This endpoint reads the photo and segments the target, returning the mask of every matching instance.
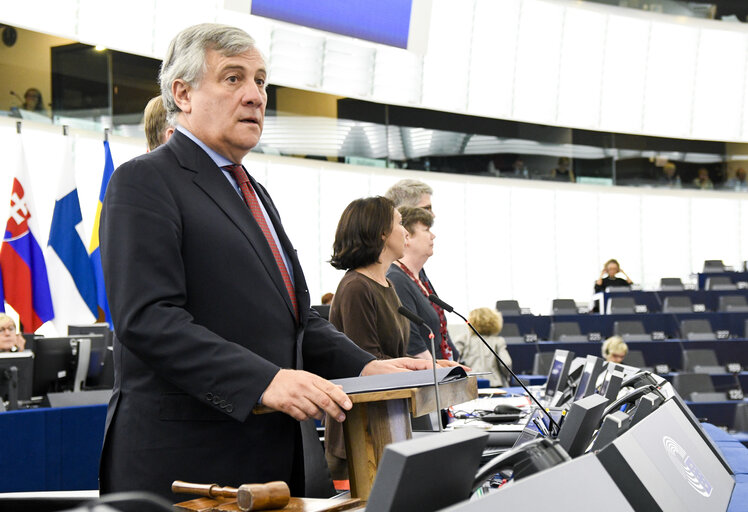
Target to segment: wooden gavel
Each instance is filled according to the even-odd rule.
[[[283,508],[290,502],[290,491],[288,485],[282,481],[274,481],[263,484],[243,484],[238,488],[222,487],[217,484],[199,484],[177,481],[172,482],[172,492],[198,495],[212,498],[221,497],[236,499],[239,509],[245,512]]]

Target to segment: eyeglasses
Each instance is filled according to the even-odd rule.
[[[15,326],[9,325],[10,326],[0,327],[0,333],[7,332],[15,333]]]

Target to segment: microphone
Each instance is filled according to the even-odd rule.
[[[430,294],[428,298],[432,302],[446,311],[455,314],[465,321],[467,325],[478,337],[494,356],[520,385],[547,417],[554,430],[556,435],[560,432],[560,427],[548,412],[526,386],[505,362],[501,358],[469,321],[468,319],[458,312],[451,306],[434,294]]]
[[[25,104],[25,100],[14,91],[13,90],[9,90],[10,94],[11,95],[18,99],[21,103],[21,105],[23,105]]]
[[[437,374],[437,365],[433,330],[430,328],[422,318],[403,306],[398,307],[398,313],[400,314],[418,326],[423,326],[427,328],[429,332],[429,337],[431,344],[431,349],[433,361],[433,367],[434,385],[437,413],[437,420],[439,432],[443,432],[443,429],[441,419],[441,405]]]

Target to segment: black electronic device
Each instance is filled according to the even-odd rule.
[[[545,401],[551,406],[557,405],[557,401],[561,396],[563,392],[568,386],[568,376],[571,363],[574,358],[574,353],[566,350],[555,350],[547,380],[544,397]]]
[[[620,365],[609,365],[604,379],[599,391],[599,394],[605,397],[609,400],[615,400],[621,388],[621,385],[624,378],[623,369]]]
[[[631,412],[631,427],[634,426],[645,418],[664,402],[664,399],[662,395],[653,391],[646,394],[636,401],[634,408]]]
[[[103,347],[98,340],[92,341],[91,351],[87,376],[85,383],[85,388],[92,389],[111,389],[113,386],[114,375],[113,374],[113,333],[108,323],[102,321],[101,323],[81,325],[68,325],[68,336],[91,335],[102,335],[104,343]]]
[[[19,402],[29,401],[31,396],[33,373],[33,364],[34,356],[32,352],[28,351],[22,351],[20,352],[4,352],[0,353],[0,401],[4,404],[4,408],[8,410],[14,410],[19,408]]]
[[[93,361],[93,374],[100,372],[100,363],[103,359],[107,349],[103,335],[88,334],[53,338],[37,338],[36,343],[32,392],[33,396],[43,396],[50,392],[79,391],[85,387],[85,382]]]
[[[602,419],[602,424],[598,430],[589,450],[593,452],[601,450],[617,439],[621,435],[629,429],[631,421],[631,416],[622,411],[618,411],[607,415]]]
[[[510,479],[516,481],[570,460],[569,456],[558,441],[544,437],[526,443],[498,456],[480,468],[476,474],[473,486],[473,492],[482,487],[484,483],[494,475],[500,473]]]
[[[572,458],[583,454],[588,446],[609,402],[604,396],[593,394],[573,402],[562,424],[558,439],[561,445]]]
[[[597,380],[602,372],[604,361],[599,357],[588,355],[585,360],[583,371],[576,388],[574,396],[575,401],[579,400],[594,394]]]
[[[473,482],[488,435],[475,429],[461,429],[436,435],[428,435],[415,439],[389,444],[384,450],[366,506],[367,512],[386,512],[436,511],[469,498]]]
[[[446,311],[455,314],[465,321],[468,326],[489,350],[498,361],[520,385],[527,394],[536,404],[545,414],[545,409],[541,403],[514,372],[501,358],[491,346],[465,316],[454,310],[454,308],[442,300],[434,294],[430,294],[428,298],[432,302]],[[550,414],[546,414],[552,427],[551,430],[556,434],[560,427]],[[402,307],[397,311],[401,312],[400,309],[405,309]]]

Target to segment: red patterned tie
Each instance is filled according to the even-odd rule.
[[[286,288],[294,308],[295,318],[299,319],[299,311],[298,304],[293,284],[279,249],[271,232],[264,216],[256,194],[242,165],[235,164],[222,167],[231,172],[234,178],[239,186],[245,201],[249,208],[252,215],[261,229],[267,241],[272,252],[281,274]]]

